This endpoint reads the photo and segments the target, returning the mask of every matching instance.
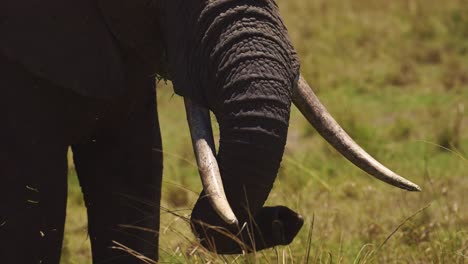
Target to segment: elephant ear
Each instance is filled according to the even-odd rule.
[[[0,6],[0,51],[9,58],[20,63],[33,74],[85,96],[109,98],[124,92],[124,66],[117,46],[103,19],[100,15],[96,2],[92,0],[30,0],[26,1],[10,0],[2,0]]]
[[[162,39],[162,34],[158,18],[159,12],[159,6],[156,1],[150,0],[98,0],[98,4],[102,14],[111,32],[125,50],[128,50],[139,57],[140,67],[143,74],[150,75],[156,72],[162,76],[165,76],[166,69],[165,60],[165,52]]]

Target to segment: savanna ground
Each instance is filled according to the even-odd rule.
[[[281,204],[293,208],[305,217],[306,223],[298,236],[291,245],[244,256],[223,257],[210,254],[198,247],[184,218],[188,216],[201,188],[191,146],[181,97],[174,95],[170,85],[159,84],[159,111],[165,151],[160,254],[163,263],[316,263],[468,263],[468,0],[462,0],[355,0],[351,1],[329,0],[277,0],[302,63],[302,72],[313,86],[324,104],[354,139],[390,168],[421,185],[423,193],[409,193],[386,185],[366,175],[343,158],[324,141],[306,122],[295,107],[292,112],[288,142],[278,179],[267,203],[273,205]],[[89,240],[86,233],[86,217],[78,183],[71,165],[70,190],[67,221],[62,263],[90,263]]]

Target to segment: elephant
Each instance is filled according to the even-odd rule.
[[[291,105],[295,105],[326,140],[350,161],[371,175],[392,185],[411,191],[419,191],[420,187],[396,174],[379,163],[353,141],[326,110],[300,73],[300,63],[274,0],[31,0],[25,1],[3,0],[0,7],[0,166],[0,255],[3,263],[59,263],[63,237],[67,190],[67,151],[70,146],[88,212],[88,231],[91,243],[93,262],[134,263],[141,261],[113,247],[118,242],[152,260],[158,261],[159,224],[162,172],[162,145],[156,102],[156,77],[171,80],[176,94],[184,98],[194,151],[203,185],[202,190],[191,215],[191,228],[202,246],[220,254],[235,254],[260,250],[290,243],[301,229],[304,220],[301,215],[284,206],[264,207],[278,172],[286,143]],[[210,111],[214,113],[220,129],[219,149],[216,154],[209,116]]]

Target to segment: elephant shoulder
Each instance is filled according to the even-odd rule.
[[[73,90],[81,95],[105,98],[116,96],[124,91],[124,67],[120,52],[100,13],[95,0],[29,0],[25,1],[9,0],[2,0],[0,4],[0,52],[11,59],[20,63],[29,71],[60,86]]]

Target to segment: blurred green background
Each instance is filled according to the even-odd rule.
[[[198,247],[183,216],[188,217],[201,188],[195,163],[181,98],[174,94],[170,84],[158,83],[159,114],[162,130],[165,156],[160,251],[162,263],[219,263],[405,263],[468,263],[468,4],[468,0],[388,0],[277,0],[283,17],[302,64],[302,72],[327,108],[354,139],[379,160],[398,173],[422,186],[423,193],[409,193],[389,186],[370,177],[353,166],[328,145],[294,108],[291,117],[288,143],[276,184],[267,203],[274,205],[280,204],[293,208],[305,217],[306,223],[300,234],[291,245],[244,256],[223,257],[209,254]],[[62,263],[90,263],[89,239],[86,233],[86,217],[79,186],[71,163],[68,211]]]

